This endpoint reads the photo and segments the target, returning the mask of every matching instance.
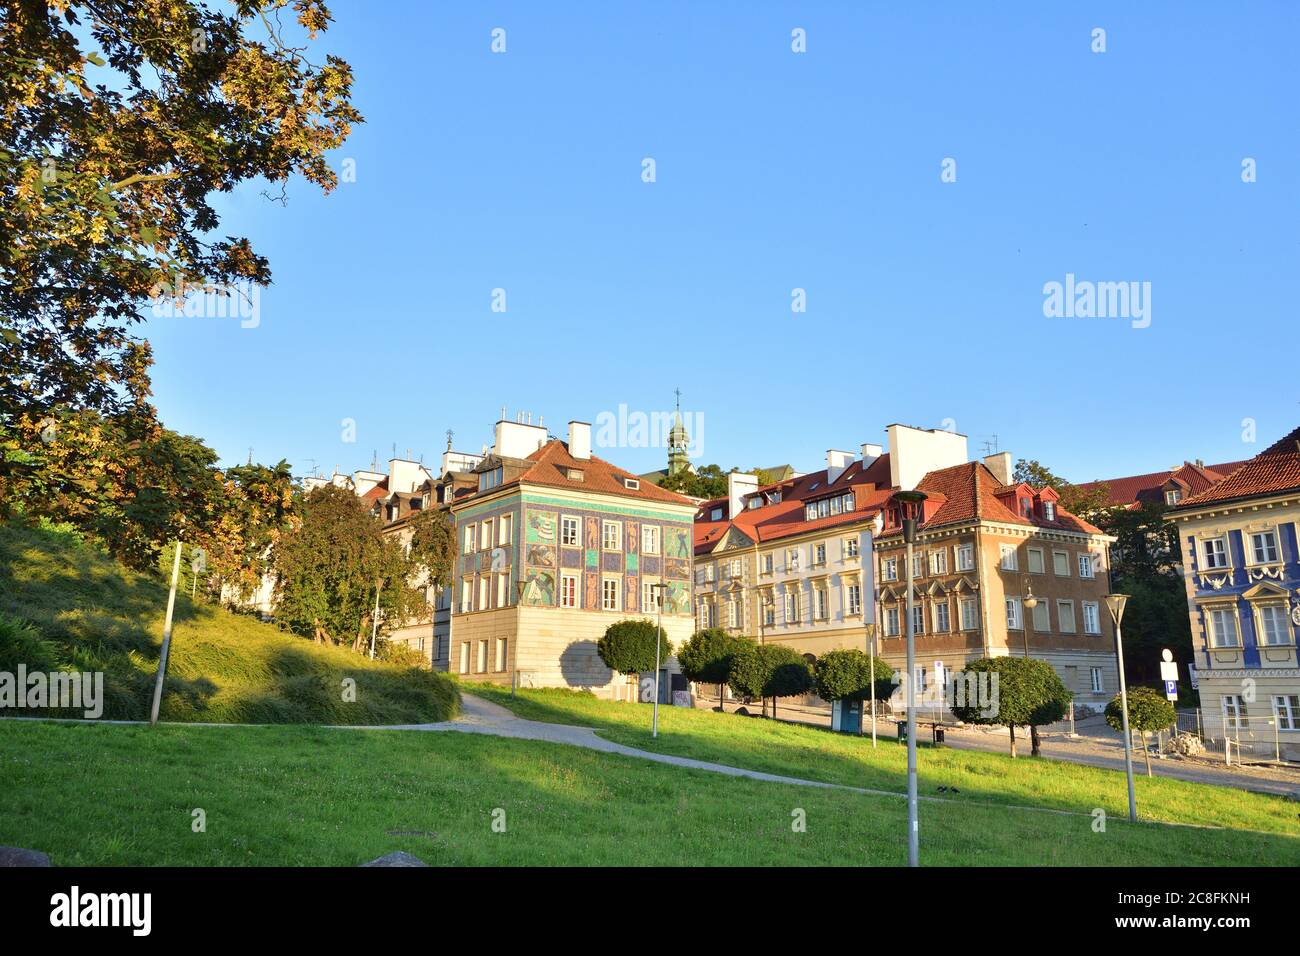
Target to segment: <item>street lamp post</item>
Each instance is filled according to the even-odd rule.
[[[1127,696],[1122,643],[1121,621],[1126,603],[1129,596],[1124,594],[1106,594],[1105,600],[1115,625],[1115,635],[1121,702],[1121,713],[1126,775],[1128,792],[1129,818],[1131,822],[1136,822],[1136,807],[1130,733],[1128,717]]]
[[[1033,611],[1040,602],[1032,593],[1032,583],[1026,580],[1027,593],[1022,603],[1026,614],[1023,622],[1024,648],[1024,655],[1027,660],[1030,655],[1030,646],[1029,635]]]
[[[873,748],[877,746],[876,699],[875,692],[876,688],[875,675],[875,642],[877,625],[873,622],[865,624],[869,656],[869,674],[871,729],[872,744]]]
[[[658,714],[660,691],[660,654],[662,639],[662,617],[665,584],[659,583],[651,586],[657,597],[656,653],[653,711],[652,728],[652,738],[657,738]]]
[[[907,790],[908,816],[908,867],[919,867],[919,824],[918,813],[916,701],[913,555],[918,520],[923,518],[923,503],[928,496],[923,492],[914,490],[896,493],[895,498],[901,503],[903,536],[906,544],[906,622]]]

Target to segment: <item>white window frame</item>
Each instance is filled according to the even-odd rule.
[[[886,581],[898,581],[898,558],[894,556],[882,558],[882,579]]]
[[[618,577],[603,576],[601,580],[601,608],[605,611],[617,612],[622,610],[622,579]],[[613,601],[610,600],[611,592],[613,596]],[[609,585],[613,585],[612,592]]]
[[[963,631],[972,631],[978,629],[979,617],[979,613],[978,600],[974,598],[964,598],[960,601],[961,621]]]
[[[926,618],[924,602],[916,602],[913,606],[912,611],[914,635],[921,635],[927,633],[925,629]]]
[[[498,544],[504,546],[512,543],[513,531],[513,514],[504,514],[500,516],[498,528]]]
[[[561,546],[577,547],[581,545],[581,523],[579,517],[570,515],[561,515],[560,542]]]
[[[1101,667],[1094,666],[1090,668],[1091,691],[1095,694],[1099,694],[1104,693],[1103,671]]]
[[[1090,552],[1084,552],[1077,555],[1078,576],[1082,579],[1093,579],[1095,576],[1094,555]]]
[[[1201,540],[1201,569],[1208,571],[1226,570],[1231,566],[1230,553],[1226,536],[1217,536]],[[1213,563],[1213,558],[1221,558],[1221,563]],[[1212,548],[1211,545],[1217,545],[1217,548]]]
[[[1071,573],[1070,568],[1069,552],[1065,551],[1053,550],[1053,573],[1057,576],[1069,577]]]
[[[1101,627],[1100,606],[1098,602],[1082,601],[1081,605],[1084,629],[1084,634],[1096,636],[1102,633]]]
[[[958,546],[957,553],[957,560],[958,570],[963,572],[974,570],[975,566],[974,553],[974,544],[963,544]]]
[[[466,525],[464,529],[462,541],[462,553],[467,555],[474,553],[474,546],[477,540],[477,525],[472,523]]]
[[[1271,565],[1280,563],[1280,551],[1277,530],[1273,528],[1247,532],[1249,543],[1249,564],[1256,566],[1261,565]],[[1256,539],[1265,539],[1269,542],[1269,546],[1261,558],[1260,551],[1260,543]],[[1267,550],[1272,551],[1272,557],[1268,555]]]
[[[660,587],[660,580],[642,580],[642,610],[648,613],[658,613],[663,602],[663,591]]]
[[[950,629],[950,607],[947,601],[943,601],[934,604],[934,629],[935,633],[947,633]]]
[[[858,557],[859,553],[859,543],[857,537],[848,537],[843,540],[843,557],[849,559]]]
[[[1006,614],[1006,622],[1008,630],[1023,630],[1024,625],[1022,604],[1020,597],[1007,597],[1004,599]]]
[[[1291,638],[1288,610],[1287,606],[1270,602],[1258,604],[1255,609],[1256,629],[1259,640],[1260,646],[1290,646],[1293,642]],[[1267,613],[1268,618],[1273,618],[1279,624],[1279,628],[1275,633],[1279,640],[1272,640],[1265,623]]]
[[[1209,636],[1209,647],[1214,648],[1238,648],[1242,646],[1237,610],[1234,605],[1205,607],[1205,621]],[[1224,615],[1227,621],[1231,623],[1232,632],[1229,636],[1224,634],[1219,622],[1219,615]],[[1230,642],[1224,639],[1230,637]]]
[[[1245,719],[1245,714],[1240,695],[1233,694],[1231,695],[1221,695],[1221,710],[1225,735],[1230,731],[1239,732]]]
[[[501,637],[496,639],[496,672],[505,672],[508,668],[508,638]]]
[[[1002,544],[1000,550],[999,566],[1001,570],[1008,571],[1019,571],[1017,550],[1014,545]]]
[[[660,555],[660,526],[651,524],[644,524],[642,527],[642,553],[648,555]]]
[[[846,588],[846,605],[848,614],[854,616],[862,614],[861,597],[861,585],[856,583],[849,583]]]
[[[1274,718],[1277,722],[1277,729],[1283,732],[1300,730],[1300,695],[1272,695],[1272,706]]]
[[[622,522],[611,520],[602,520],[601,527],[601,550],[609,552],[621,552],[623,536]]]
[[[932,575],[946,575],[948,572],[948,553],[946,547],[930,551],[930,571]]]
[[[579,605],[579,590],[578,575],[573,573],[560,573],[560,607],[565,608],[576,609]],[[571,589],[565,586],[571,584]]]
[[[900,627],[901,615],[899,606],[890,607],[885,610],[885,634],[892,637],[900,635]]]

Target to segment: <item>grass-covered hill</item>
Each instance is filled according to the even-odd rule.
[[[429,671],[368,660],[346,649],[319,646],[263,622],[178,595],[168,670],[160,716],[161,720],[260,723],[389,724],[444,720],[456,714],[460,700],[453,681]],[[74,534],[0,522],[0,671],[14,672],[20,662],[30,670],[104,671],[104,719],[147,719],[160,648],[168,587],[156,578],[130,571]],[[355,702],[344,701],[344,679],[355,680]],[[24,709],[8,712],[16,717],[37,715]]]

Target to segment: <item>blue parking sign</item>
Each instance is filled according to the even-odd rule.
[[[1177,682],[1173,680],[1164,681],[1166,697],[1172,701],[1176,701],[1178,697]]]

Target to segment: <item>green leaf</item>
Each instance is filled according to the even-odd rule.
[[[86,59],[93,64],[97,66],[104,66],[106,62],[103,57],[96,53],[92,52],[86,56]]]

